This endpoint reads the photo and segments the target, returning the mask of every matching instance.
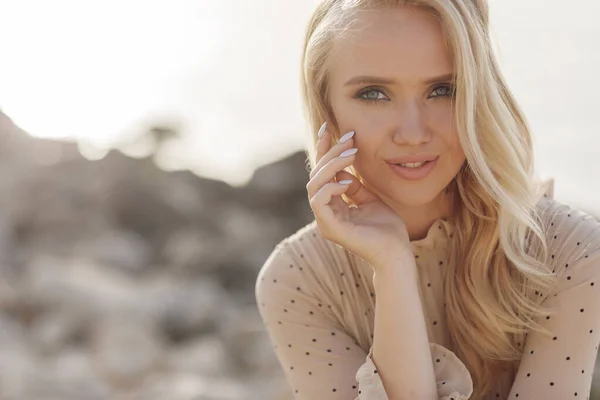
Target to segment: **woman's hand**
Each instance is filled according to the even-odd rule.
[[[398,214],[385,204],[381,199],[366,188],[355,176],[343,170],[354,162],[357,149],[353,148],[354,141],[352,131],[342,136],[339,143],[332,146],[332,136],[328,131],[324,123],[320,131],[322,134],[317,144],[317,163],[310,175],[310,180],[306,186],[310,204],[316,219],[318,230],[323,237],[340,245],[368,262],[375,268],[380,265],[388,265],[411,248],[405,224]],[[350,207],[342,197],[343,193],[355,207]],[[342,142],[345,137],[348,141]]]

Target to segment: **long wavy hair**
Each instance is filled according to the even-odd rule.
[[[446,266],[444,286],[448,327],[454,350],[470,371],[475,386],[473,399],[479,399],[489,392],[496,373],[509,370],[514,378],[528,331],[535,331],[550,335],[535,320],[551,313],[542,307],[542,301],[553,292],[557,276],[547,267],[548,253],[542,220],[536,207],[544,189],[535,174],[531,133],[523,114],[509,90],[499,68],[489,36],[488,6],[486,0],[325,0],[317,8],[308,26],[302,60],[301,88],[310,132],[307,151],[309,168],[314,169],[316,162],[316,133],[323,121],[328,120],[335,138],[339,140],[339,130],[330,105],[327,64],[333,40],[351,29],[353,15],[357,10],[384,7],[415,6],[427,9],[439,20],[454,61],[456,94],[454,105],[458,135],[466,156],[466,161],[450,186],[460,206],[454,218],[455,228],[451,240],[450,263]],[[358,172],[351,166],[349,171],[362,180]]]

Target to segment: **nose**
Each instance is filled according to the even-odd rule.
[[[425,121],[423,110],[421,110],[418,103],[414,102],[405,102],[398,111],[394,128],[394,132],[393,139],[396,144],[407,146],[416,146],[428,142],[431,138],[430,132],[427,128]]]

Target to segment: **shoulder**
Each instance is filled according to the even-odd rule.
[[[337,271],[348,268],[352,264],[356,262],[357,257],[347,251],[341,246],[322,237],[319,232],[315,221],[313,221],[282,240],[277,244],[260,269],[256,282],[256,294],[264,293],[274,286],[264,284],[276,280],[283,285],[279,286],[299,287],[301,282],[308,290],[315,291],[323,290],[325,286],[330,285],[334,282]]]
[[[538,205],[538,210],[546,234],[546,238],[549,249],[554,252],[556,258],[578,258],[595,250],[600,250],[600,220],[596,217],[582,210],[570,205],[563,203],[551,198],[542,198]]]
[[[341,246],[322,237],[318,230],[316,221],[314,221],[297,230],[297,231],[281,240],[276,246],[261,269],[261,273],[267,272],[281,268],[281,265],[292,262],[296,264],[304,270],[304,268],[314,268],[324,263],[332,264],[343,260],[338,259],[349,253]]]
[[[594,216],[575,207],[550,198],[542,198],[539,203],[538,211],[542,222],[548,249],[547,263],[558,276],[564,285],[563,289],[579,284],[592,278],[600,278],[600,221]]]

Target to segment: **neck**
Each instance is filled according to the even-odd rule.
[[[420,240],[426,237],[429,230],[433,223],[439,219],[450,219],[455,213],[455,198],[453,190],[446,192],[444,189],[435,200],[426,205],[418,207],[405,207],[398,205],[393,206],[394,210],[401,216],[405,223],[411,241]]]

